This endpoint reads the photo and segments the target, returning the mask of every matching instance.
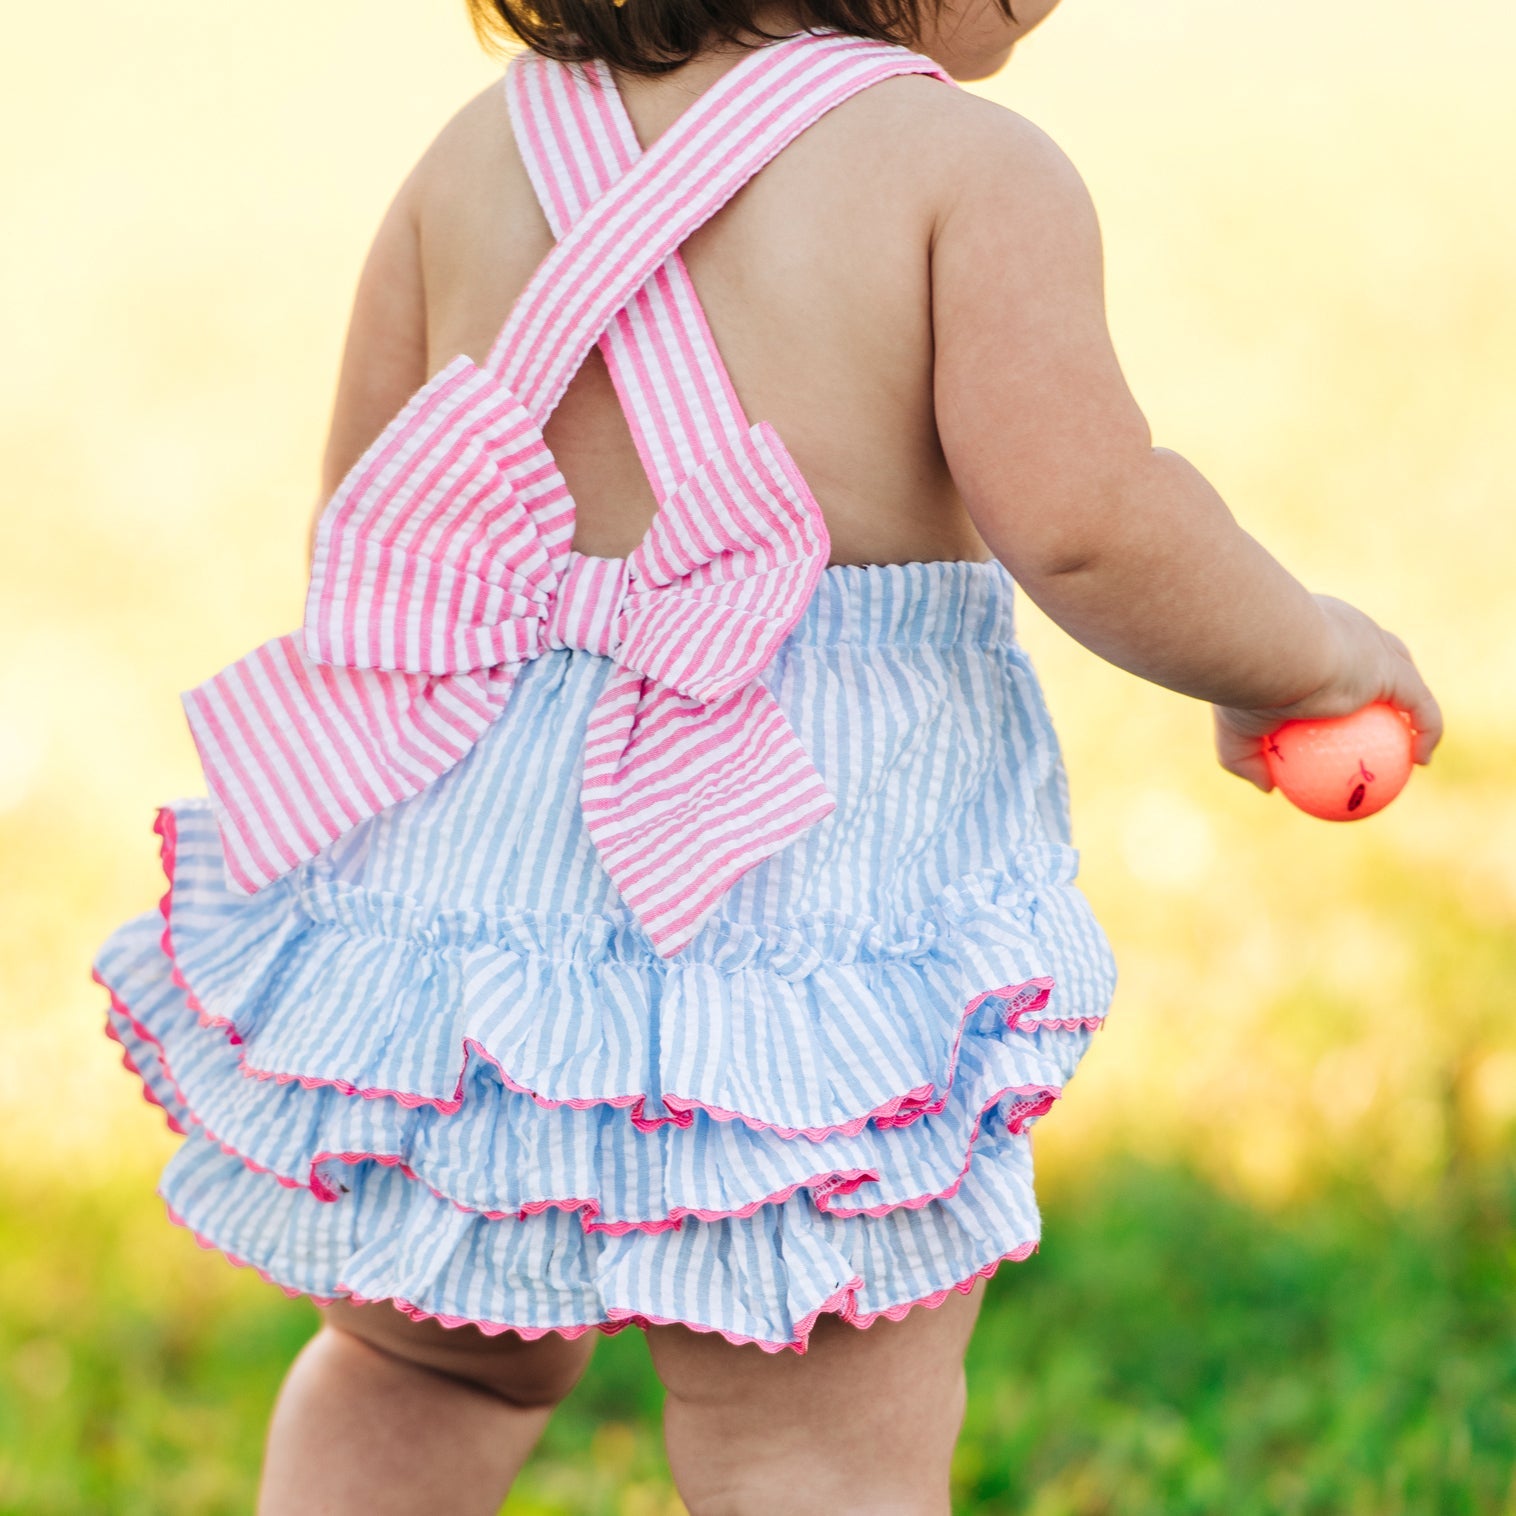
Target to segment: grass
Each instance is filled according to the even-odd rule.
[[[1498,1167],[1452,1176],[1422,1203],[1397,1208],[1365,1186],[1344,1185],[1274,1213],[1226,1195],[1189,1171],[1113,1160],[1097,1178],[1048,1202],[1043,1253],[993,1280],[969,1360],[970,1408],[955,1464],[955,1511],[992,1516],[1470,1516],[1516,1511],[1516,1313],[1511,1303],[1516,1170]],[[285,1368],[314,1325],[313,1312],[200,1250],[167,1223],[135,1173],[101,1192],[7,1193],[0,1225],[0,1280],[7,1306],[0,1332],[0,1511],[37,1516],[219,1516],[251,1509],[267,1413]],[[601,1340],[590,1372],[557,1417],[505,1509],[507,1516],[670,1516],[681,1508],[666,1479],[658,1420],[660,1393],[637,1332]],[[51,1264],[33,1244],[46,1236]]]

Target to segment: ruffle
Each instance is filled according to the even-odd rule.
[[[719,918],[675,960],[654,959],[630,922],[523,912],[505,919],[460,912],[424,916],[412,901],[354,889],[313,864],[250,897],[228,890],[214,818],[206,801],[161,808],[156,823],[168,885],[159,908],[122,925],[95,957],[94,974],[112,996],[105,1028],[183,1143],[159,1181],[170,1216],[207,1245],[294,1295],[391,1301],[412,1316],[532,1337],[676,1322],[765,1348],[803,1351],[819,1315],[832,1312],[860,1325],[939,1303],[1039,1244],[1028,1130],[1059,1096],[1104,1016],[1114,979],[1107,945],[1072,880],[1072,854],[1055,846],[1017,859],[1015,869],[965,878],[925,910],[886,924],[829,915],[767,937]]]
[[[157,823],[169,887],[163,899],[163,940],[177,982],[203,1025],[223,1028],[247,1076],[453,1114],[460,1111],[486,1065],[499,1085],[549,1110],[620,1109],[640,1131],[692,1126],[698,1116],[779,1137],[820,1142],[947,1112],[965,1036],[1091,1031],[1103,1020],[1115,980],[1108,947],[1082,894],[1072,884],[1076,855],[1054,844],[1024,851],[1008,869],[966,876],[925,909],[888,924],[825,913],[768,934],[715,917],[676,959],[651,956],[633,921],[524,911],[492,918],[469,910],[424,915],[410,899],[357,889],[310,866],[250,897],[229,890],[210,804],[192,799],[160,810]],[[1037,1043],[1054,1054],[1045,1074],[1020,1082],[1062,1084],[1060,1046],[1051,1036]]]
[[[610,1107],[549,1111],[501,1084],[488,1064],[471,1072],[465,1099],[455,1113],[354,1098],[328,1087],[267,1084],[244,1077],[232,1045],[204,1028],[166,970],[153,920],[147,915],[117,932],[99,956],[94,974],[110,993],[109,1027],[152,1100],[164,1107],[177,1131],[193,1127],[254,1170],[333,1202],[347,1189],[346,1170],[366,1160],[394,1166],[442,1199],[492,1219],[520,1218],[552,1207],[575,1213],[587,1231],[667,1230],[687,1218],[705,1221],[747,1216],[806,1190],[818,1210],[838,1216],[877,1216],[951,1195],[961,1183],[984,1127],[998,1123],[1020,1132],[1046,1110],[1073,1072],[1090,1036],[1018,1031],[969,1037],[946,1109],[897,1129],[873,1127],[812,1142],[783,1140],[698,1113],[689,1123],[636,1132]]]
[[[803,1353],[819,1315],[832,1312],[861,1327],[967,1291],[1004,1261],[1028,1257],[1041,1241],[1028,1135],[986,1132],[986,1148],[955,1195],[921,1209],[898,1209],[879,1219],[822,1215],[800,1195],[756,1214],[660,1232],[586,1233],[572,1216],[554,1209],[508,1224],[458,1210],[390,1167],[368,1163],[353,1169],[351,1191],[335,1206],[256,1174],[194,1130],[167,1164],[158,1188],[171,1218],[209,1246],[290,1293],[327,1300],[391,1301],[410,1316],[530,1337],[676,1323],[776,1352],[788,1347]]]

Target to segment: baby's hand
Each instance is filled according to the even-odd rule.
[[[1288,705],[1259,711],[1213,706],[1218,757],[1222,767],[1268,792],[1274,787],[1263,756],[1262,738],[1287,720],[1347,715],[1379,700],[1409,714],[1415,734],[1414,761],[1425,766],[1442,736],[1443,724],[1440,708],[1416,668],[1405,643],[1352,606],[1331,596],[1315,596],[1335,637],[1336,655],[1334,675],[1317,691]]]

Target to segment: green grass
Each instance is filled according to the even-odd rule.
[[[973,1345],[970,1415],[959,1461],[961,1510],[1050,1516],[1331,1513],[1335,1516],[1455,1515],[1514,1510],[1511,1470],[1516,1460],[1516,1355],[1510,1299],[1512,1185],[1489,1176],[1464,1181],[1415,1214],[1396,1214],[1363,1191],[1340,1190],[1273,1220],[1224,1199],[1189,1177],[1129,1168],[1108,1173],[1101,1194],[1050,1215],[1043,1269],[999,1294]]]
[[[1262,1214],[1181,1171],[1111,1163],[1096,1184],[1048,1200],[1043,1253],[992,1280],[970,1359],[970,1408],[956,1463],[955,1511],[1011,1516],[1467,1516],[1516,1511],[1516,1312],[1511,1303],[1516,1172],[1495,1169],[1451,1178],[1418,1208],[1395,1210],[1364,1186],[1344,1186],[1280,1214]],[[197,1249],[164,1220],[136,1171],[105,1192],[6,1195],[0,1234],[0,1511],[36,1516],[107,1512],[115,1516],[217,1516],[251,1510],[266,1415],[285,1368],[313,1326],[313,1312]],[[602,1340],[589,1374],[556,1419],[505,1510],[511,1516],[667,1516],[678,1509],[662,1465],[658,1389],[638,1332]]]

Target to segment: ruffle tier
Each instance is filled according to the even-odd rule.
[[[754,1214],[658,1233],[585,1233],[572,1216],[553,1209],[509,1225],[457,1210],[387,1166],[360,1167],[342,1205],[322,1205],[306,1191],[283,1189],[193,1131],[166,1166],[159,1188],[173,1219],[218,1252],[292,1294],[362,1302],[388,1300],[416,1319],[435,1318],[447,1326],[471,1324],[492,1335],[509,1330],[526,1337],[677,1323],[776,1352],[788,1347],[804,1353],[817,1318],[831,1312],[862,1327],[882,1317],[898,1320],[916,1306],[935,1306],[995,1272],[1001,1262],[1026,1259],[1041,1240],[1028,1137],[1001,1129],[988,1139],[983,1157],[958,1193],[926,1210],[898,1209],[883,1217],[848,1220],[820,1213],[801,1195]]]
[[[197,1013],[241,1045],[240,1064],[248,1075],[459,1111],[470,1062],[490,1063],[501,1083],[547,1108],[623,1107],[634,1125],[689,1124],[696,1111],[785,1138],[819,1138],[943,1109],[965,1031],[975,1015],[1022,1029],[1092,1030],[1104,1018],[1112,987],[1109,951],[1083,895],[1073,887],[1074,853],[1050,844],[1018,854],[1012,869],[964,878],[925,910],[890,925],[827,914],[767,935],[717,918],[674,960],[655,959],[632,922],[520,912],[503,918],[456,910],[422,918],[412,903],[303,870],[248,898],[227,889],[213,814],[205,803],[187,802],[158,813],[166,874],[164,946]]]
[[[687,1217],[706,1221],[746,1215],[808,1189],[818,1210],[841,1216],[875,1215],[945,1197],[958,1188],[985,1126],[996,1122],[1019,1132],[1057,1096],[1091,1034],[1019,1033],[968,1037],[945,1109],[898,1128],[871,1126],[813,1141],[787,1141],[697,1112],[689,1122],[638,1133],[612,1106],[548,1110],[502,1085],[488,1066],[472,1070],[457,1113],[352,1097],[329,1087],[265,1084],[244,1077],[231,1044],[201,1026],[183,994],[158,967],[159,949],[151,918],[144,917],[114,938],[97,971],[112,995],[111,1026],[156,1098],[182,1127],[199,1126],[210,1140],[288,1186],[310,1189],[320,1200],[336,1200],[353,1165],[370,1160],[395,1166],[445,1200],[493,1219],[516,1218],[553,1207],[576,1212],[586,1230],[669,1230]]]
[[[1035,1248],[1039,1234],[1028,1132],[1073,1074],[1111,997],[1109,951],[1072,879],[1072,854],[1052,845],[1004,874],[969,876],[923,911],[889,924],[831,917],[768,936],[718,918],[675,960],[653,960],[630,923],[525,913],[504,920],[460,912],[419,919],[413,905],[303,870],[249,898],[229,891],[209,804],[189,800],[158,813],[168,885],[160,911],[126,922],[100,950],[94,973],[112,994],[107,1028],[184,1141],[158,1186],[171,1214],[205,1242],[295,1294],[392,1300],[412,1314],[533,1335],[674,1320],[774,1350],[803,1347],[818,1313],[831,1310],[859,1323],[940,1299]]]

